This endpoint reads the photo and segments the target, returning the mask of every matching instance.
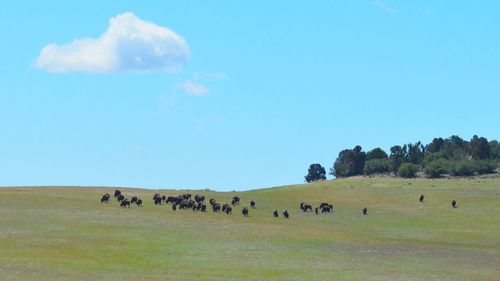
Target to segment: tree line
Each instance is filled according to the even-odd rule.
[[[489,141],[485,138],[474,135],[469,142],[455,135],[448,138],[434,138],[431,143],[425,145],[420,142],[392,146],[388,153],[379,147],[365,152],[359,144],[352,149],[345,149],[341,151],[330,170],[330,175],[340,178],[362,175],[385,174],[409,178],[421,175],[431,178],[438,178],[444,175],[457,176],[468,176],[495,173],[497,168],[500,168],[500,143],[495,140]],[[305,178],[307,182],[326,179],[326,169],[319,164],[311,164]]]

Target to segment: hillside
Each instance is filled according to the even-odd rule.
[[[232,196],[238,195],[243,203],[235,208],[232,215],[200,212],[172,210],[169,205],[154,206],[151,199],[154,193],[177,195],[186,191],[131,189],[121,189],[125,197],[138,196],[144,200],[144,206],[121,209],[114,198],[108,205],[98,202],[104,192],[112,193],[115,188],[48,187],[0,188],[0,275],[2,280],[500,280],[500,179],[442,179],[438,180],[386,178],[350,178],[303,185],[289,186],[242,192],[217,192],[191,191],[222,202],[229,202]],[[300,211],[299,204],[304,201],[316,205],[325,201],[334,203],[335,214],[317,215]],[[256,200],[257,206],[246,218],[241,215],[241,208],[248,205],[250,200]],[[289,220],[282,219],[281,212],[287,208],[291,215]],[[271,212],[276,209],[280,210],[280,218],[273,218]],[[457,199],[458,208],[450,208],[451,199]],[[419,203],[419,194],[425,194],[425,202]],[[364,216],[361,211],[366,205],[369,214]]]

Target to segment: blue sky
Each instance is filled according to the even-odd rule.
[[[103,185],[157,188],[211,188],[219,190],[235,190],[301,183],[309,164],[318,162],[330,168],[339,151],[359,144],[366,150],[417,141],[430,142],[434,136],[446,137],[456,134],[468,139],[475,134],[498,140],[500,93],[500,1],[384,1],[150,1],[65,1],[10,1],[2,4],[0,15],[2,43],[0,47],[0,185]],[[142,40],[126,41],[132,29]],[[117,19],[111,28],[110,19]]]

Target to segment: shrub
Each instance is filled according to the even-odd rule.
[[[429,163],[426,167],[424,171],[428,178],[437,178],[441,176],[443,174],[449,173],[449,163],[444,159],[438,159]]]
[[[409,163],[402,163],[399,168],[398,171],[398,175],[405,178],[411,178],[415,177],[417,171],[417,167],[415,164]]]
[[[364,175],[369,175],[379,173],[387,173],[389,172],[391,163],[389,159],[372,159],[374,160],[370,160],[366,161],[363,170]]]
[[[450,174],[454,176],[473,176],[476,170],[476,166],[472,161],[468,161],[466,160],[464,161],[455,162],[453,166],[450,170]]]
[[[478,174],[487,174],[494,173],[496,168],[496,164],[494,161],[488,160],[477,160],[479,161],[475,161],[475,169]]]

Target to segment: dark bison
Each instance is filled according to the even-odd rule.
[[[423,202],[424,200],[424,195],[420,195],[419,200],[419,202]]]
[[[131,203],[132,204],[137,202],[138,198],[139,197],[133,196],[130,201]]]
[[[162,201],[160,196],[156,196],[158,197],[154,197],[154,204],[157,205],[161,205]]]
[[[109,201],[110,195],[106,193],[106,194],[103,195],[101,199],[101,203],[108,203]]]
[[[455,205],[457,205],[457,201],[456,200],[452,200],[451,203],[452,207],[454,208],[458,207]]]
[[[116,200],[120,202],[125,199],[125,197],[121,194],[116,197],[118,199]]]
[[[248,207],[247,209],[246,207],[242,209],[242,214],[244,217],[248,217],[249,212]]]
[[[166,200],[164,201],[167,203],[172,203],[176,202],[176,198],[178,198],[173,196],[168,196]]]
[[[222,212],[226,212],[226,210],[229,206],[230,205],[226,203],[224,204],[223,204],[222,208]]]
[[[332,209],[328,206],[326,206],[322,208],[322,213],[328,213],[332,212]]]
[[[315,207],[315,214],[317,215],[319,211],[319,208],[317,207]]]
[[[195,195],[195,196],[194,198],[197,203],[202,202],[204,202],[205,198],[205,196],[203,196]]]
[[[206,207],[208,207],[204,204],[202,204],[201,207],[201,212],[206,212]]]
[[[283,215],[285,219],[289,219],[289,214],[287,210],[286,209],[283,213]]]
[[[183,198],[188,200],[192,198],[191,197],[192,195],[188,193],[187,194],[183,194],[182,196]]]
[[[130,201],[126,199],[123,199],[120,204],[120,205],[122,208],[129,207],[130,207]]]
[[[225,212],[227,213],[225,214],[229,214],[228,215],[232,213],[232,207],[231,206],[227,206]]]
[[[212,204],[213,212],[220,212],[221,210],[221,206],[218,204],[214,204],[213,206]]]
[[[161,198],[162,201],[165,202],[167,197],[164,195],[162,195]]]
[[[152,199],[154,200],[156,197],[161,197],[161,195],[157,193],[155,194],[154,195]]]
[[[256,207],[256,203],[253,199],[250,203],[250,205],[253,209],[254,208]]]
[[[232,199],[232,204],[234,205],[238,205],[240,202],[240,198],[238,196],[234,196]]]
[[[278,217],[278,212],[276,209],[273,213],[273,217]]]
[[[176,211],[177,207],[178,206],[174,203],[173,205],[172,203],[172,210],[175,211]]]
[[[217,201],[215,199],[211,198],[209,201],[210,205],[212,205],[212,208],[216,203],[217,205]]]
[[[321,203],[319,207],[320,209],[326,206],[329,206],[330,204],[326,202],[322,202],[324,203]]]
[[[136,201],[136,205],[140,207],[142,207],[142,200],[141,199],[137,199]]]
[[[365,207],[364,206],[363,210],[362,210],[364,215],[367,215],[367,208]]]
[[[114,191],[114,196],[115,198],[119,196],[120,194],[121,196],[121,191],[117,189],[117,190]]]
[[[312,211],[312,206],[308,204],[303,204],[302,206],[302,210],[305,212],[309,211],[307,210]]]

